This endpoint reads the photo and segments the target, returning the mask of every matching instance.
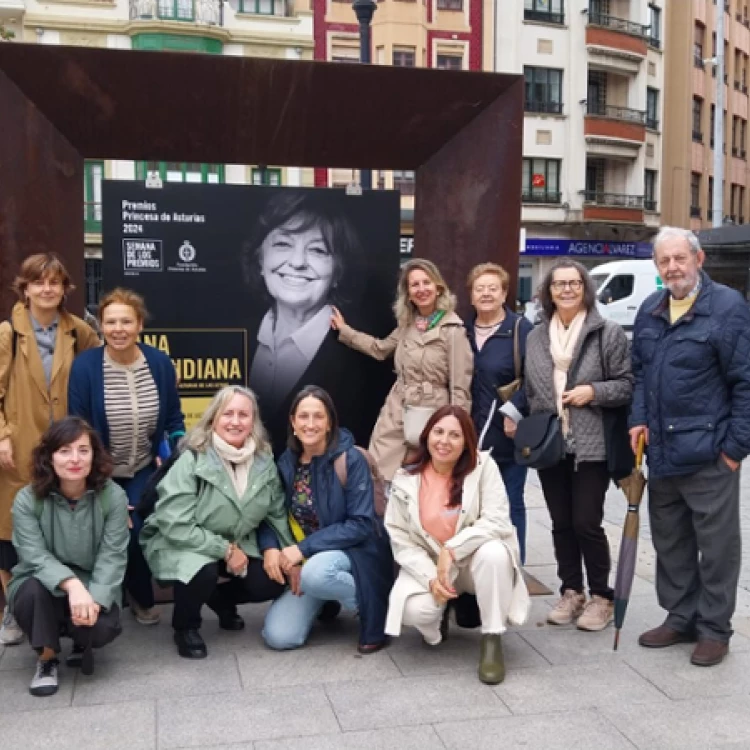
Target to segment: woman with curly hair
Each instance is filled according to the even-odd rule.
[[[110,479],[111,461],[95,431],[79,417],[66,417],[50,427],[33,453],[32,482],[17,494],[13,507],[13,543],[19,558],[8,588],[9,607],[39,658],[30,687],[31,695],[48,696],[57,692],[61,632],[73,639],[73,649],[65,663],[71,667],[80,667],[84,675],[93,673],[93,650],[109,643],[121,633],[118,599],[127,561],[128,531],[127,498],[124,491]]]
[[[434,410],[449,403],[471,410],[470,391],[473,373],[473,356],[462,320],[455,312],[455,300],[437,267],[428,260],[416,259],[408,262],[402,267],[394,310],[398,327],[384,340],[352,329],[338,309],[334,308],[330,325],[339,332],[339,341],[378,360],[394,357],[397,378],[383,406],[371,437],[369,449],[385,479],[391,481],[396,471],[400,467],[409,447],[414,448],[424,425]]]

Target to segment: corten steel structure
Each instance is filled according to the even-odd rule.
[[[32,252],[54,251],[60,254],[76,279],[83,279],[84,216],[81,207],[84,158],[93,158],[416,170],[415,251],[439,264],[451,287],[461,291],[470,266],[490,259],[503,264],[515,277],[518,260],[523,110],[523,80],[521,76],[265,59],[114,50],[8,43],[0,45],[0,312],[5,317],[12,298],[8,289],[20,261]],[[80,286],[70,306],[82,309]]]

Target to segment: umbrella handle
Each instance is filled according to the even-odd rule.
[[[645,447],[645,434],[641,433],[638,439],[636,457],[636,468],[641,469],[642,465]]]

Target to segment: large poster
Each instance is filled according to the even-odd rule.
[[[216,390],[229,383],[249,384],[259,397],[262,417],[278,452],[286,442],[288,414],[293,396],[303,385],[316,384],[326,388],[334,398],[342,425],[353,431],[358,443],[365,445],[394,376],[392,364],[376,361],[341,344],[330,326],[330,305],[338,306],[351,326],[381,338],[392,330],[394,322],[391,310],[399,266],[399,193],[376,191],[350,196],[344,190],[166,183],[160,188],[146,187],[145,182],[105,181],[103,187],[103,290],[122,285],[143,294],[150,314],[142,340],[169,354],[176,366],[183,406],[189,425],[195,422]]]

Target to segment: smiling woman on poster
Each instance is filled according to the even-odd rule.
[[[244,245],[242,259],[245,280],[253,292],[265,298],[268,304],[262,317],[250,330],[250,385],[258,395],[261,408],[277,449],[282,446],[291,396],[304,385],[313,384],[324,387],[346,403],[352,380],[361,381],[368,366],[361,355],[351,356],[352,352],[338,343],[330,328],[332,305],[348,307],[357,297],[363,281],[362,264],[363,251],[360,239],[340,200],[329,191],[300,191],[286,189],[275,192],[266,203],[257,221],[251,237]],[[360,441],[372,427],[367,424],[360,432]]]

